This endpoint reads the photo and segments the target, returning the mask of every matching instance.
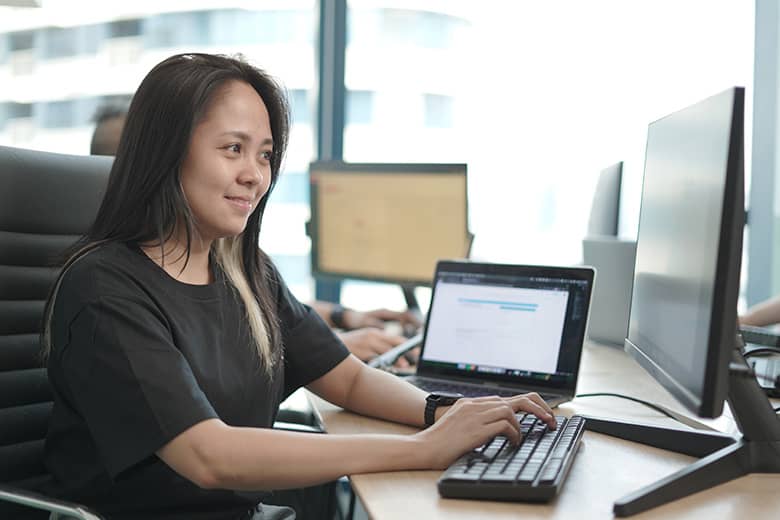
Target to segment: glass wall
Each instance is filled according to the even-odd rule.
[[[139,0],[123,4],[78,0],[57,1],[51,0],[39,9],[0,8],[0,117],[0,144],[72,154],[87,154],[97,110],[107,104],[125,106],[145,74],[157,63],[169,55],[181,52],[241,53],[249,60],[279,78],[289,91],[293,115],[292,139],[285,169],[267,210],[271,216],[264,221],[262,245],[275,260],[290,285],[302,299],[311,298],[312,288],[304,224],[308,217],[308,184],[306,175],[308,164],[314,156],[314,109],[316,79],[314,42],[317,28],[317,3],[313,0],[288,0],[284,2],[191,2]]]
[[[618,161],[625,162],[620,233],[631,238],[636,232],[647,123],[659,117],[735,84],[748,87],[748,131],[751,127],[754,6],[743,0],[633,0],[518,2],[502,0],[348,0],[344,156],[348,161],[385,162],[464,162],[468,164],[470,229],[475,235],[471,256],[492,261],[568,264],[577,263],[599,169]],[[290,92],[294,123],[285,170],[270,205],[261,240],[299,296],[305,299],[313,294],[308,259],[310,245],[303,228],[309,215],[307,168],[315,154],[317,1],[313,0],[184,2],[139,0],[131,4],[51,0],[41,10],[0,9],[0,144],[70,153],[88,153],[94,111],[107,101],[130,96],[150,67],[176,51],[240,52],[281,79]],[[372,286],[366,289],[344,291],[348,304],[402,306],[400,291]]]
[[[385,161],[464,162],[468,163],[470,227],[475,236],[472,258],[509,262],[568,264],[581,262],[581,247],[599,170],[620,160],[625,163],[619,234],[634,238],[637,227],[647,125],[653,120],[736,84],[748,87],[748,130],[751,124],[754,3],[742,1],[672,0],[557,0],[549,2],[468,1],[386,2],[375,0],[350,0],[346,79],[348,93],[359,91],[370,100],[371,117],[348,121],[344,144],[344,158],[355,161]]]

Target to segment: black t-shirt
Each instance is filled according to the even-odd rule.
[[[154,453],[184,430],[206,419],[217,418],[232,426],[271,427],[281,401],[293,391],[325,374],[348,355],[348,351],[315,312],[292,297],[276,270],[271,271],[283,346],[283,362],[277,363],[272,377],[267,376],[252,342],[242,302],[219,268],[212,265],[216,281],[207,285],[190,285],[176,281],[135,246],[116,243],[105,245],[81,258],[65,273],[56,300],[52,322],[52,348],[48,370],[54,393],[54,409],[46,444],[46,463],[55,480],[51,493],[89,506],[110,518],[201,519],[233,518],[259,501],[261,496],[224,490],[204,490],[174,472]]]

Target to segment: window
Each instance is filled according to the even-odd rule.
[[[271,10],[253,11],[242,9],[227,9],[212,12],[213,42],[219,44],[253,43],[260,44],[272,44],[297,43],[312,44],[314,17],[312,11],[298,10]]]
[[[15,32],[9,33],[9,47],[10,51],[30,50],[34,48],[35,35],[33,31],[21,31],[19,32]]]
[[[110,9],[69,9],[60,2],[45,2],[43,7],[31,10],[9,9],[3,11],[0,35],[0,68],[10,68],[10,88],[0,88],[0,144],[33,148],[65,153],[87,153],[97,107],[106,104],[124,106],[149,68],[165,57],[179,52],[243,53],[249,61],[268,71],[289,90],[293,122],[284,171],[268,206],[270,217],[264,220],[262,246],[285,274],[291,273],[288,283],[300,299],[310,298],[313,287],[308,272],[308,242],[304,225],[308,217],[308,179],[305,173],[315,154],[314,101],[311,93],[316,92],[315,50],[318,4],[313,0],[296,0],[281,2],[205,2],[203,10],[192,8],[192,3],[160,0],[141,9],[133,2],[112,3]],[[33,105],[15,103],[28,97],[37,100]]]
[[[292,120],[293,124],[311,124],[311,111],[308,98],[308,93],[306,90],[294,89],[289,92],[289,99],[292,116]]]
[[[40,126],[46,128],[68,128],[89,125],[93,118],[100,100],[92,97],[85,97],[76,99],[52,101],[37,104],[34,111]]]
[[[369,91],[361,91],[351,90],[346,93],[346,102],[347,106],[346,117],[346,125],[357,124],[370,124],[372,120],[373,93]]]
[[[275,187],[270,199],[274,204],[279,203],[288,203],[303,204],[307,205],[309,201],[309,184],[307,172],[295,172],[283,171]]]
[[[39,122],[40,126],[47,128],[63,128],[75,126],[75,102],[72,100],[66,100],[62,101],[54,101],[41,103],[36,106],[36,115]]]
[[[211,41],[210,11],[199,11],[197,12],[188,12],[168,13],[153,15],[143,21],[142,27],[146,46],[153,48],[175,47],[182,45],[205,45]]]
[[[5,104],[5,114],[8,119],[23,118],[27,118],[32,117],[33,110],[32,109],[32,104],[28,103],[17,103],[11,102]]]
[[[108,34],[110,38],[124,37],[137,36],[141,34],[141,21],[138,19],[131,19],[129,20],[123,20],[112,22],[108,25]]]
[[[43,56],[46,58],[57,58],[71,56],[77,54],[78,46],[78,38],[77,29],[71,28],[47,28],[42,33],[44,45],[43,48]]]
[[[453,126],[453,97],[433,94],[424,94],[425,126],[427,127],[448,128]]]
[[[344,158],[351,161],[464,162],[468,164],[470,229],[475,235],[471,256],[492,261],[568,264],[581,262],[581,249],[593,192],[600,169],[619,161],[624,162],[620,234],[629,237],[636,236],[647,125],[651,121],[733,85],[750,86],[752,80],[754,7],[752,2],[729,2],[654,0],[610,0],[542,2],[508,2],[501,0],[434,2],[418,1],[411,10],[382,8],[390,4],[371,0],[349,0],[348,43],[345,81],[348,89],[374,92],[371,123],[344,130]],[[521,210],[523,218],[507,221],[507,211]],[[383,146],[402,135],[404,147]]]
[[[586,3],[570,0],[555,3],[487,1],[417,2],[414,9],[391,9],[371,0],[349,0],[349,40],[345,80],[350,91],[373,91],[372,118],[358,129],[346,127],[343,156],[350,161],[467,162],[469,175],[470,229],[476,235],[472,255],[497,261],[568,264],[581,261],[581,243],[598,174],[602,168],[621,160],[625,163],[620,234],[630,237],[636,233],[647,123],[733,85],[751,86],[752,76],[754,11],[751,2],[714,3],[703,0],[684,2],[641,0],[628,4],[619,0],[596,0]],[[509,225],[505,213],[511,208],[522,208],[523,218]],[[401,134],[406,145],[390,150],[382,144]],[[694,27],[698,37],[689,38]]]

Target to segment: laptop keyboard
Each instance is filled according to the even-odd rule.
[[[496,395],[500,397],[509,397],[517,395],[517,391],[493,387],[486,387],[479,385],[473,385],[464,383],[437,381],[425,379],[415,378],[412,381],[414,385],[428,392],[446,392],[459,393],[466,397],[478,397],[490,395]],[[548,401],[556,397],[555,396],[540,394],[543,399]]]
[[[549,501],[557,495],[561,488],[576,454],[584,429],[585,418],[579,416],[565,417],[556,417],[558,428],[552,431],[532,414],[517,414],[524,440],[518,445],[513,445],[503,436],[496,436],[484,445],[462,456],[447,469],[438,481],[438,489],[441,497],[518,501]]]

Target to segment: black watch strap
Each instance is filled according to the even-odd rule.
[[[426,403],[424,415],[424,422],[426,427],[433,425],[435,421],[435,411],[441,406],[450,406],[464,396],[462,394],[445,392],[435,392],[430,394],[426,398]]]
[[[345,326],[344,317],[346,310],[342,305],[338,304],[334,304],[331,309],[330,316],[330,320],[334,327],[341,329],[346,329],[347,327]]]

